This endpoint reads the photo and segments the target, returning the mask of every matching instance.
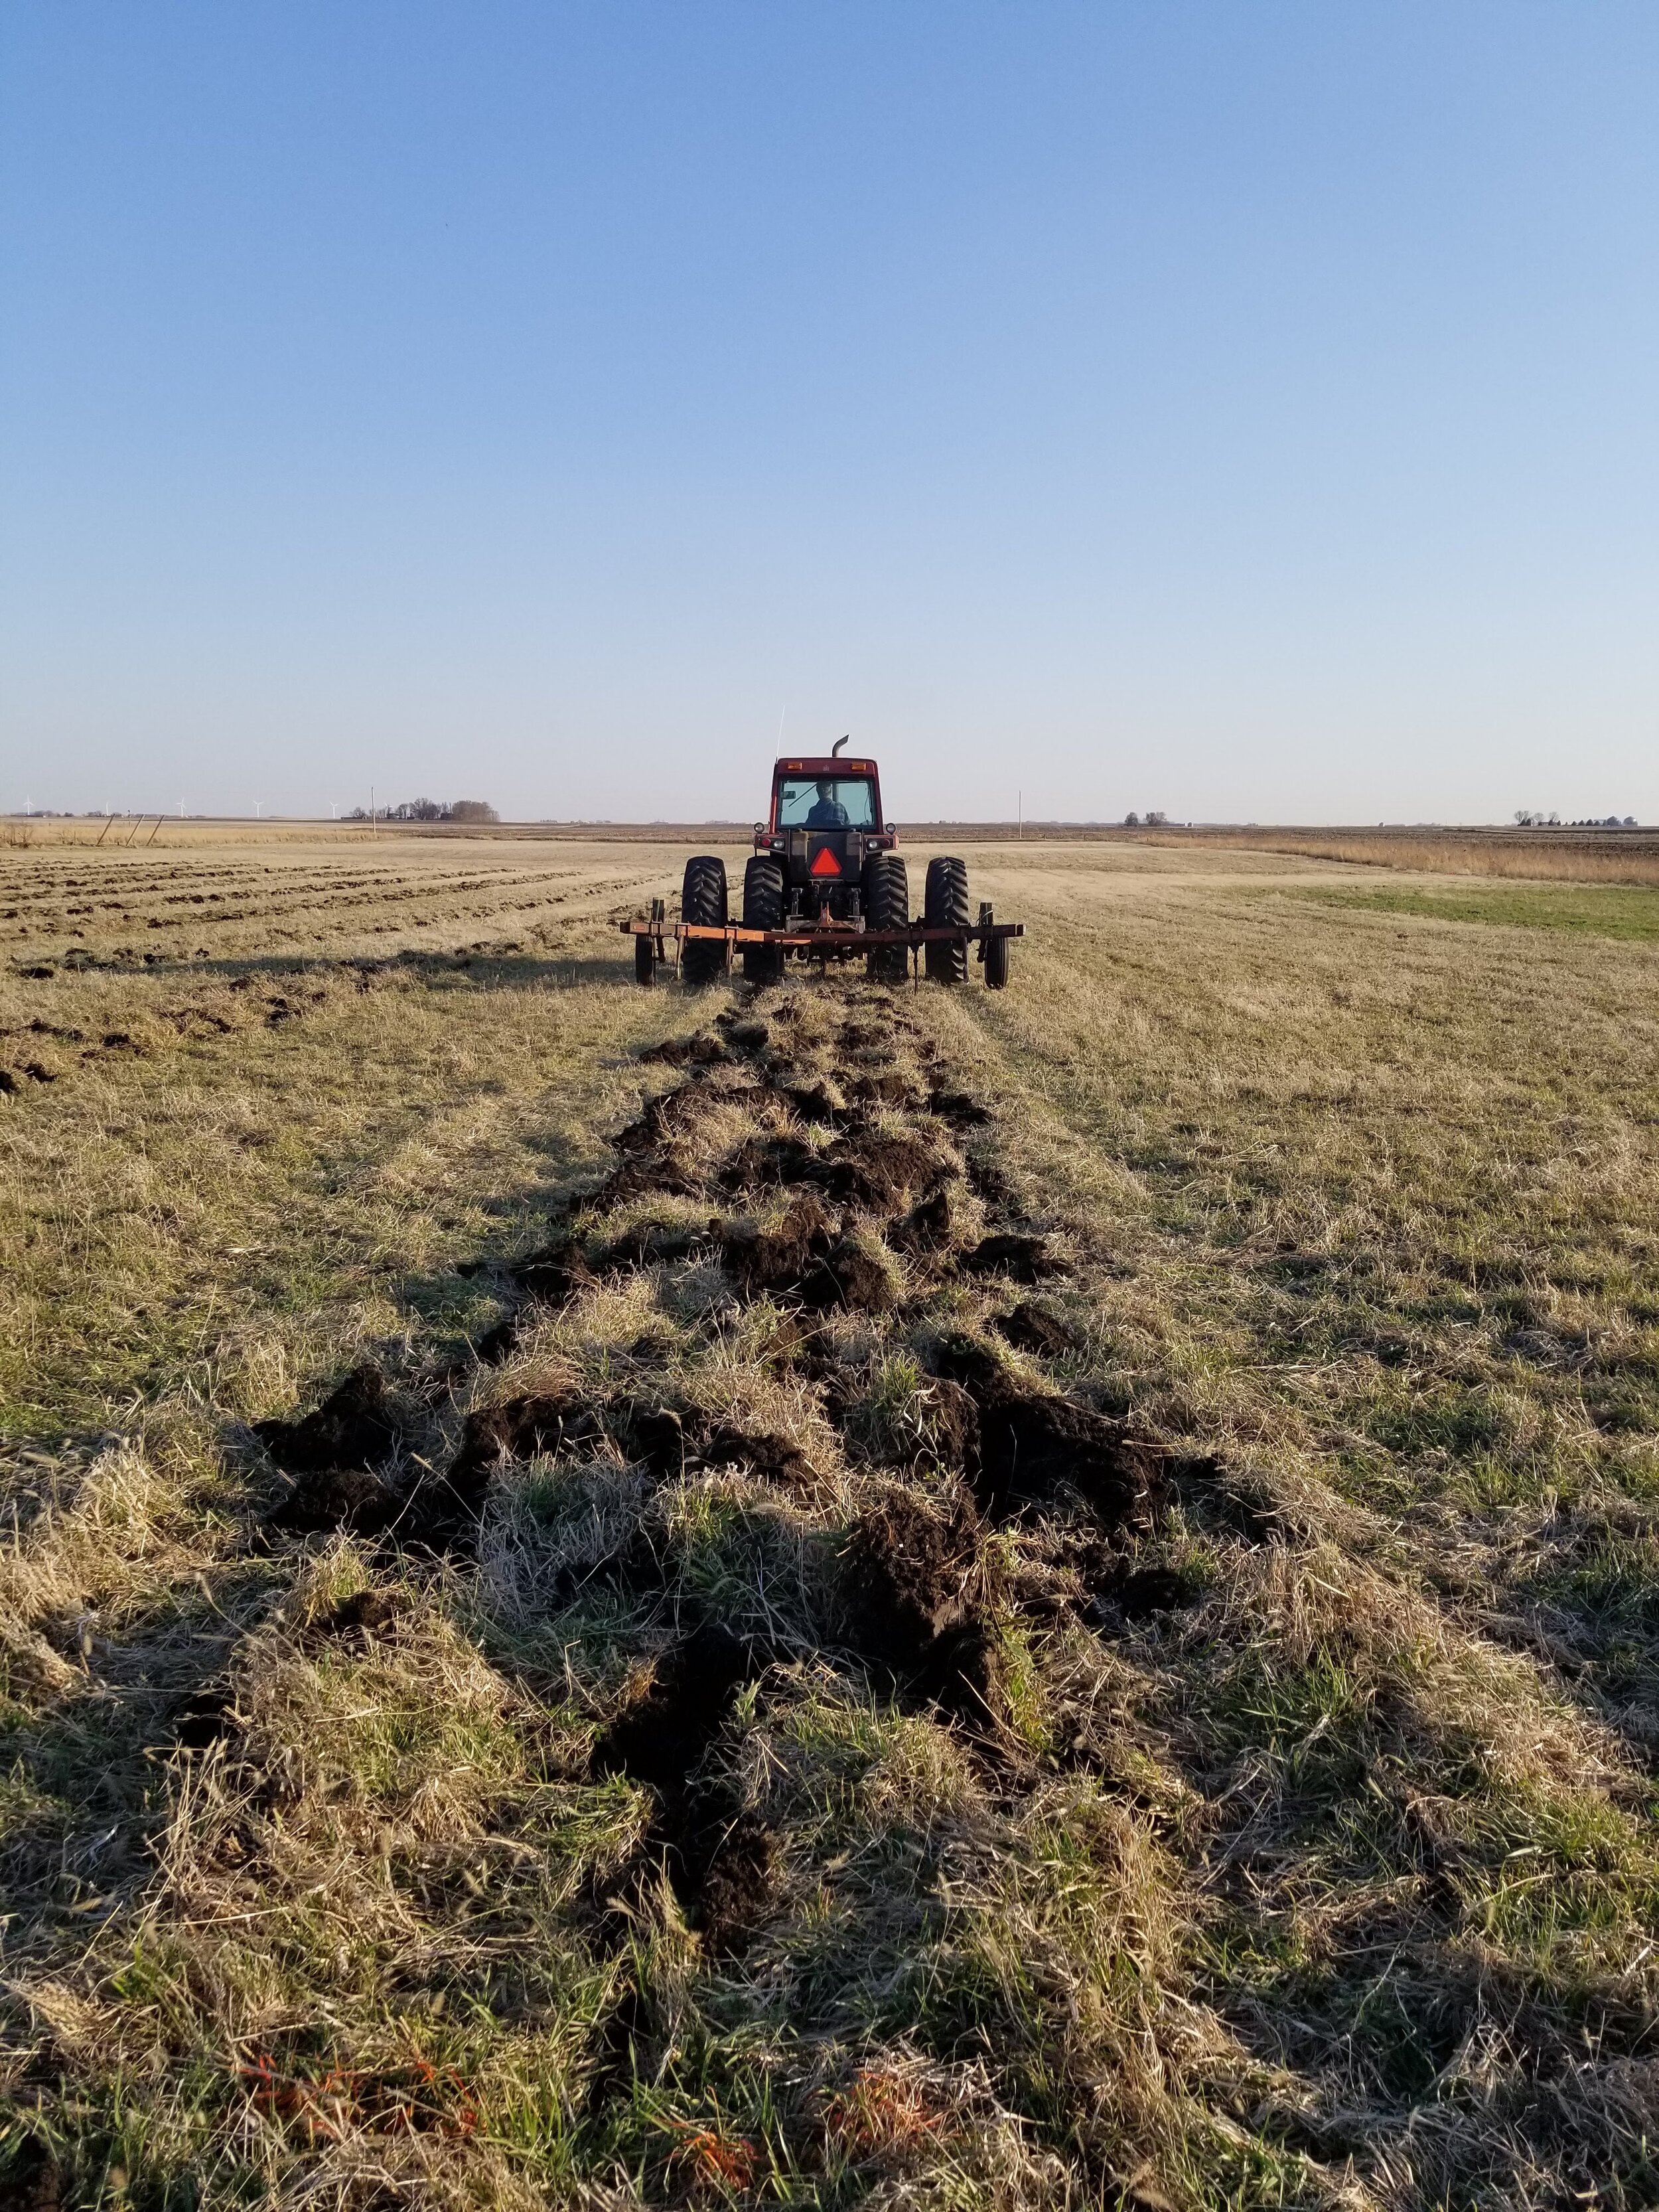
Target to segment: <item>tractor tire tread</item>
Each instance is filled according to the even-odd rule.
[[[966,863],[955,856],[937,856],[929,861],[925,883],[924,918],[927,927],[968,927],[971,922]],[[968,972],[968,950],[966,943],[939,942],[927,942],[923,957],[928,979],[948,986],[966,983]]]

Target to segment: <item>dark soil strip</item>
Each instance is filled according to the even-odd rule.
[[[374,1367],[364,1365],[353,1370],[318,1408],[296,1421],[265,1420],[254,1425],[254,1431],[278,1466],[291,1473],[370,1468],[388,1460],[404,1444],[405,1430],[389,1401],[384,1379]]]

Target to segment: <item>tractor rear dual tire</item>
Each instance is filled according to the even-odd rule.
[[[681,919],[685,923],[723,928],[727,926],[727,888],[725,865],[717,856],[696,856],[686,862],[683,882]],[[690,939],[683,940],[681,963],[683,977],[689,985],[702,986],[713,982],[726,973],[728,951],[724,941]]]
[[[866,927],[876,931],[907,929],[909,926],[908,872],[902,855],[889,852],[873,854],[866,864],[863,888],[863,902]],[[908,974],[908,955],[906,945],[872,946],[866,956],[868,979],[879,982],[903,983]]]
[[[743,899],[743,927],[781,931],[785,922],[785,885],[783,870],[778,862],[757,855],[746,863]],[[756,985],[773,984],[782,979],[785,955],[781,946],[745,946],[741,956],[744,977]]]
[[[925,884],[924,918],[927,928],[967,928],[971,923],[965,861],[955,857],[940,856],[929,860]],[[968,972],[968,949],[966,941],[928,941],[925,947],[925,968],[928,979],[949,986],[966,983]]]

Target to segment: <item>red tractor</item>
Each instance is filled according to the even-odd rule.
[[[828,757],[798,757],[775,762],[769,819],[754,826],[754,855],[745,866],[740,925],[730,921],[726,867],[718,856],[698,855],[685,863],[679,924],[668,924],[659,900],[650,915],[622,925],[635,937],[636,978],[649,984],[672,931],[687,982],[705,983],[726,972],[733,951],[740,952],[744,976],[758,984],[780,981],[787,955],[824,962],[864,957],[872,980],[902,982],[918,949],[930,979],[951,984],[967,981],[969,944],[977,943],[989,988],[1006,987],[1009,939],[1024,934],[1023,924],[995,924],[988,905],[971,917],[965,864],[957,857],[937,856],[927,864],[922,916],[912,922],[907,868],[893,823],[883,821],[878,765],[871,759],[842,759],[842,738]]]

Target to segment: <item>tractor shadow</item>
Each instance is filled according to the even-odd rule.
[[[388,956],[266,955],[135,964],[116,963],[94,971],[174,981],[207,980],[230,983],[243,979],[279,981],[298,978],[347,981],[363,990],[392,978],[413,981],[432,988],[557,988],[635,982],[631,950],[610,958],[443,953],[409,950]]]

